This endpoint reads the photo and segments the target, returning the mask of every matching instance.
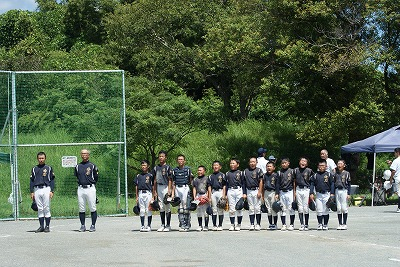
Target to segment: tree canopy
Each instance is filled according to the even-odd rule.
[[[38,10],[34,12],[12,10],[0,16],[0,69],[13,70],[124,69],[127,74],[127,114],[129,149],[131,157],[150,157],[154,160],[158,148],[172,150],[184,144],[184,137],[194,131],[206,128],[212,131],[222,131],[227,123],[251,119],[266,122],[288,122],[291,126],[300,124],[295,134],[298,141],[316,148],[326,147],[338,151],[341,144],[358,140],[399,123],[397,112],[400,108],[399,66],[400,58],[400,3],[394,0],[318,1],[261,0],[199,1],[173,0],[72,0],[68,1],[38,0]],[[76,103],[70,99],[52,108],[73,117]],[[22,117],[21,121],[28,124],[36,121],[30,117]],[[53,94],[64,97],[61,89]]]

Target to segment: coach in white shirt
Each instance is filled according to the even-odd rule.
[[[397,212],[400,213],[400,190],[398,190],[400,185],[400,147],[396,147],[394,151],[394,154],[396,158],[391,164],[390,167],[391,172],[390,183],[392,184],[394,179],[394,182],[397,186],[397,193],[399,197],[398,198],[398,205]]]
[[[259,148],[257,152],[258,154],[257,160],[257,164],[256,167],[260,168],[263,172],[265,175],[266,171],[266,166],[268,162],[269,161],[265,159],[265,157],[267,150],[264,148]]]
[[[320,155],[321,159],[322,159],[326,160],[327,164],[327,168],[326,171],[332,174],[334,174],[336,173],[336,169],[337,165],[335,163],[332,159],[328,157],[328,151],[326,149],[322,149],[324,150],[321,150]]]

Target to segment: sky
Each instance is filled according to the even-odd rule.
[[[0,0],[0,14],[2,14],[10,10],[15,9],[25,10],[32,11],[36,10],[37,5],[35,1],[36,0]]]

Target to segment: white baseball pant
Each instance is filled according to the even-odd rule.
[[[36,187],[34,189],[34,195],[35,199],[38,209],[38,217],[51,217],[50,208],[50,188],[51,187],[47,186],[42,188]]]
[[[179,208],[182,209],[188,209],[188,199],[189,187],[188,185],[184,185],[180,187],[178,186],[175,187],[175,196],[179,197],[181,200],[181,202]]]
[[[247,192],[247,198],[249,206],[249,215],[260,214],[261,214],[261,198],[257,198],[258,190],[259,189],[251,190],[248,189]]]
[[[268,215],[277,216],[277,213],[272,209],[272,205],[275,201],[275,191],[273,190],[274,191],[265,190],[264,193],[264,201],[266,206],[268,210]]]
[[[309,200],[310,190],[309,188],[303,188],[297,187],[296,190],[296,199],[298,207],[298,212],[300,213],[309,214],[309,208],[308,204]]]
[[[295,211],[292,209],[293,195],[293,190],[290,190],[287,192],[280,191],[280,200],[282,204],[282,207],[281,216],[284,216],[288,215],[286,214],[289,210],[289,215],[295,215]]]
[[[222,189],[218,189],[220,190],[212,190],[212,197],[211,195],[212,203],[211,201],[212,205],[213,215],[223,215],[224,213],[224,209],[221,209],[217,207],[217,204],[219,200],[222,196]]]
[[[337,209],[337,213],[340,214],[344,213],[348,213],[347,195],[347,189],[336,189],[335,192],[336,201]]]
[[[209,216],[206,212],[207,208],[210,205],[206,203],[207,204],[198,205],[197,208],[197,217],[202,217],[204,216],[205,218]],[[202,196],[207,196],[207,194],[197,194],[196,198],[197,197],[198,198]]]
[[[168,185],[157,185],[157,192],[160,208],[160,212],[167,212],[167,213],[171,211],[171,205],[169,204],[164,204],[164,202],[163,201],[165,196],[168,192]]]
[[[148,190],[139,190],[139,199],[140,216],[145,216],[147,213],[147,216],[151,216],[152,214],[153,213],[149,210],[149,206],[152,199],[152,192]]]
[[[328,192],[323,194],[318,192],[317,191],[315,202],[316,202],[316,206],[317,216],[326,215],[330,214],[329,213],[329,211],[327,207],[326,208],[326,204],[330,196],[330,193]]]
[[[95,185],[90,186],[92,187],[84,188],[79,185],[77,191],[79,208],[79,212],[85,212],[86,208],[85,203],[87,203],[89,208],[90,212],[92,212],[96,211],[96,190]]]
[[[229,207],[229,213],[230,217],[234,217],[236,212],[237,217],[238,216],[243,216],[243,211],[241,210],[236,211],[235,207],[236,205],[236,204],[243,195],[243,192],[241,187],[235,189],[233,188],[228,189],[227,195],[228,199]]]

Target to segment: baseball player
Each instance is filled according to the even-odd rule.
[[[141,228],[140,229],[141,232],[150,232],[151,230],[152,213],[149,209],[149,205],[153,198],[153,191],[155,191],[155,187],[153,186],[154,182],[154,176],[149,172],[149,168],[150,164],[147,160],[141,160],[141,167],[142,173],[137,175],[135,180],[136,190],[136,203],[139,203],[140,213]],[[144,225],[146,214],[147,216],[147,226]]]
[[[30,185],[31,199],[36,201],[38,209],[38,218],[40,226],[35,232],[37,233],[42,232],[50,232],[50,223],[51,219],[50,206],[50,201],[54,194],[54,180],[55,176],[53,170],[53,168],[45,164],[46,156],[45,152],[38,152],[37,157],[38,165],[32,168],[30,179]]]
[[[160,207],[161,227],[156,232],[169,232],[171,228],[170,226],[171,216],[171,204],[164,204],[164,199],[165,195],[171,196],[172,186],[172,171],[170,165],[166,164],[167,152],[165,151],[160,151],[158,154],[159,164],[154,167],[152,174],[155,178],[154,187],[155,187],[153,191],[157,193],[159,203]]]
[[[397,211],[399,214],[400,210],[400,147],[398,147],[394,149],[394,156],[397,158],[391,163],[390,168],[391,172],[390,183],[391,184],[395,183],[396,186],[393,187],[397,188],[398,200],[398,206]]]
[[[249,212],[250,226],[249,230],[252,231],[254,230],[259,231],[261,228],[260,224],[261,222],[261,200],[263,188],[263,173],[261,169],[256,167],[257,163],[257,159],[254,157],[249,158],[249,166],[242,173],[244,181],[245,186],[243,192],[243,197],[248,200],[249,208]],[[254,224],[254,220],[256,216],[256,227]]]
[[[328,207],[327,209],[326,204],[330,196],[334,196],[334,194],[329,194],[334,191],[333,175],[327,171],[327,165],[325,160],[321,159],[318,164],[318,171],[311,177],[310,182],[310,198],[315,200],[316,204],[317,218],[318,222],[318,226],[317,230],[328,230],[329,212]],[[314,188],[316,192],[316,200],[314,194]]]
[[[330,173],[334,174],[336,170],[336,166],[337,167],[335,163],[332,159],[328,157],[328,151],[325,149],[324,149],[320,151],[320,155],[321,159],[326,160],[327,166],[327,167],[326,171]]]
[[[240,162],[238,159],[234,158],[230,160],[230,171],[226,173],[227,186],[227,194],[229,206],[229,212],[231,227],[230,225],[229,231],[240,231],[243,214],[242,210],[236,210],[235,208],[236,204],[243,195],[243,189],[244,183],[242,177],[242,171],[238,170]],[[237,217],[237,223],[235,227],[235,214]]]
[[[289,158],[283,158],[281,162],[281,169],[278,173],[278,180],[276,184],[276,194],[279,194],[279,198],[283,206],[282,207],[281,216],[282,226],[281,231],[287,231],[285,230],[293,231],[294,229],[295,212],[292,207],[292,203],[295,197],[295,193],[293,189],[295,188],[295,182],[293,169],[289,168],[290,162]],[[289,211],[290,219],[290,224],[288,228],[286,225],[286,215]]]
[[[213,172],[208,178],[207,182],[208,192],[209,196],[211,196],[209,201],[212,207],[213,212],[212,217],[213,227],[213,231],[223,231],[222,227],[224,216],[224,209],[218,208],[217,204],[220,198],[225,198],[226,186],[226,178],[225,174],[220,171],[222,167],[220,161],[214,161],[212,165]],[[218,216],[218,227],[217,224],[217,214]]]
[[[295,192],[298,209],[299,218],[301,226],[300,225],[299,231],[309,231],[308,225],[309,219],[309,206],[308,206],[310,191],[310,178],[314,173],[312,169],[308,168],[308,158],[302,157],[299,161],[299,167],[295,168],[294,171],[295,180],[296,188]]]
[[[278,216],[276,212],[272,209],[272,203],[275,202],[276,198],[277,198],[276,191],[276,183],[278,179],[278,175],[275,171],[275,163],[271,161],[267,163],[267,171],[264,175],[263,183],[264,187],[263,194],[263,199],[266,206],[268,210],[268,217],[269,225],[268,229],[271,230],[276,230],[277,228],[277,224]]]
[[[206,210],[209,205],[209,199],[207,187],[207,182],[208,178],[209,177],[205,176],[206,168],[203,166],[199,166],[197,172],[198,176],[193,181],[193,195],[195,199],[199,201],[199,203],[197,207],[197,215],[199,227],[198,226],[197,231],[208,231],[209,216],[206,212]],[[203,228],[202,222],[203,216],[204,218],[204,226]]]
[[[96,165],[89,161],[90,151],[86,149],[82,149],[81,154],[82,162],[78,164],[75,168],[74,173],[77,178],[78,183],[78,187],[77,191],[79,208],[79,215],[81,226],[79,230],[81,232],[86,232],[85,221],[86,203],[88,204],[91,215],[91,225],[89,231],[92,232],[96,231],[95,225],[97,220],[96,199],[96,189],[95,185],[98,180],[98,169]]]
[[[178,210],[178,215],[180,228],[179,231],[184,232],[189,231],[190,227],[190,219],[189,202],[190,204],[189,197],[189,189],[190,191],[189,185],[193,179],[193,175],[190,169],[185,165],[186,161],[185,156],[181,154],[182,155],[178,155],[177,160],[178,166],[173,169],[172,174],[173,183],[172,196],[173,199],[175,195],[181,199],[181,201]]]
[[[350,173],[344,169],[346,165],[344,159],[339,159],[337,165],[337,171],[334,176],[335,195],[336,197],[337,210],[339,226],[338,226],[337,230],[347,230],[347,223],[348,207],[347,202],[350,198],[351,182]]]

